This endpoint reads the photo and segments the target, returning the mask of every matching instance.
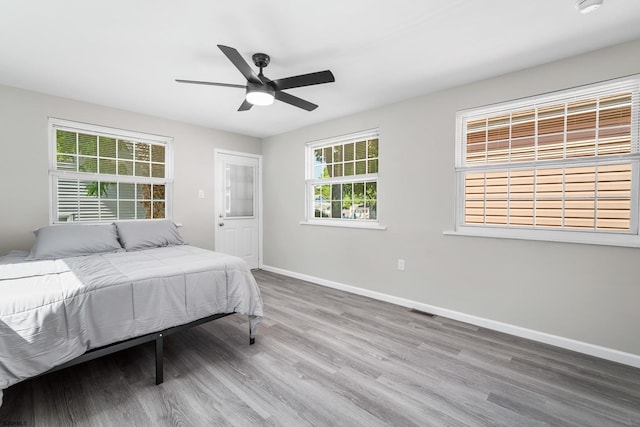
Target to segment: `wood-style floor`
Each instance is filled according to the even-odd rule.
[[[595,426],[640,426],[640,370],[443,318],[412,312],[405,308],[262,271],[255,272],[265,302],[265,317],[254,346],[248,345],[248,323],[245,316],[234,315],[165,338],[165,383],[154,386],[154,349],[151,343],[15,385],[6,390],[0,412],[0,426],[262,426]]]

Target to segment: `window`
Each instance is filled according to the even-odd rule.
[[[489,107],[459,112],[457,116],[456,168],[457,182],[457,231],[472,234],[534,239],[629,245],[640,244],[638,237],[638,99],[639,77],[633,77]]]
[[[163,137],[56,119],[49,119],[51,153],[50,172],[52,193],[51,202],[51,223],[79,221],[86,222],[112,221],[119,219],[145,219],[170,218],[171,198],[171,164],[172,160],[171,139]]]
[[[306,166],[307,222],[327,225],[366,226],[377,227],[378,209],[379,134],[377,129],[325,140],[308,143],[306,149]]]

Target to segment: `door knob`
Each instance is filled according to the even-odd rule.
[[[225,223],[221,222],[220,221],[219,226],[223,227],[221,226],[224,226],[224,224]]]

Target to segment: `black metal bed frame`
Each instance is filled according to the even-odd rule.
[[[101,357],[106,355],[111,354],[151,341],[155,341],[155,351],[156,385],[160,384],[164,381],[163,370],[163,343],[164,337],[217,319],[231,315],[236,313],[233,312],[229,313],[220,313],[205,317],[191,322],[144,335],[93,349],[92,349],[77,357],[53,368],[40,375],[44,375]],[[252,337],[250,332],[250,345],[255,344],[255,338]]]

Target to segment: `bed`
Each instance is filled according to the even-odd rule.
[[[179,329],[235,313],[248,315],[250,343],[254,342],[257,328],[263,316],[262,301],[258,287],[248,266],[242,259],[184,244],[171,221],[136,222],[94,226],[76,225],[46,227],[38,231],[36,243],[30,252],[13,251],[0,259],[0,390],[28,378],[146,341],[156,340],[156,383],[162,382],[162,337]]]

